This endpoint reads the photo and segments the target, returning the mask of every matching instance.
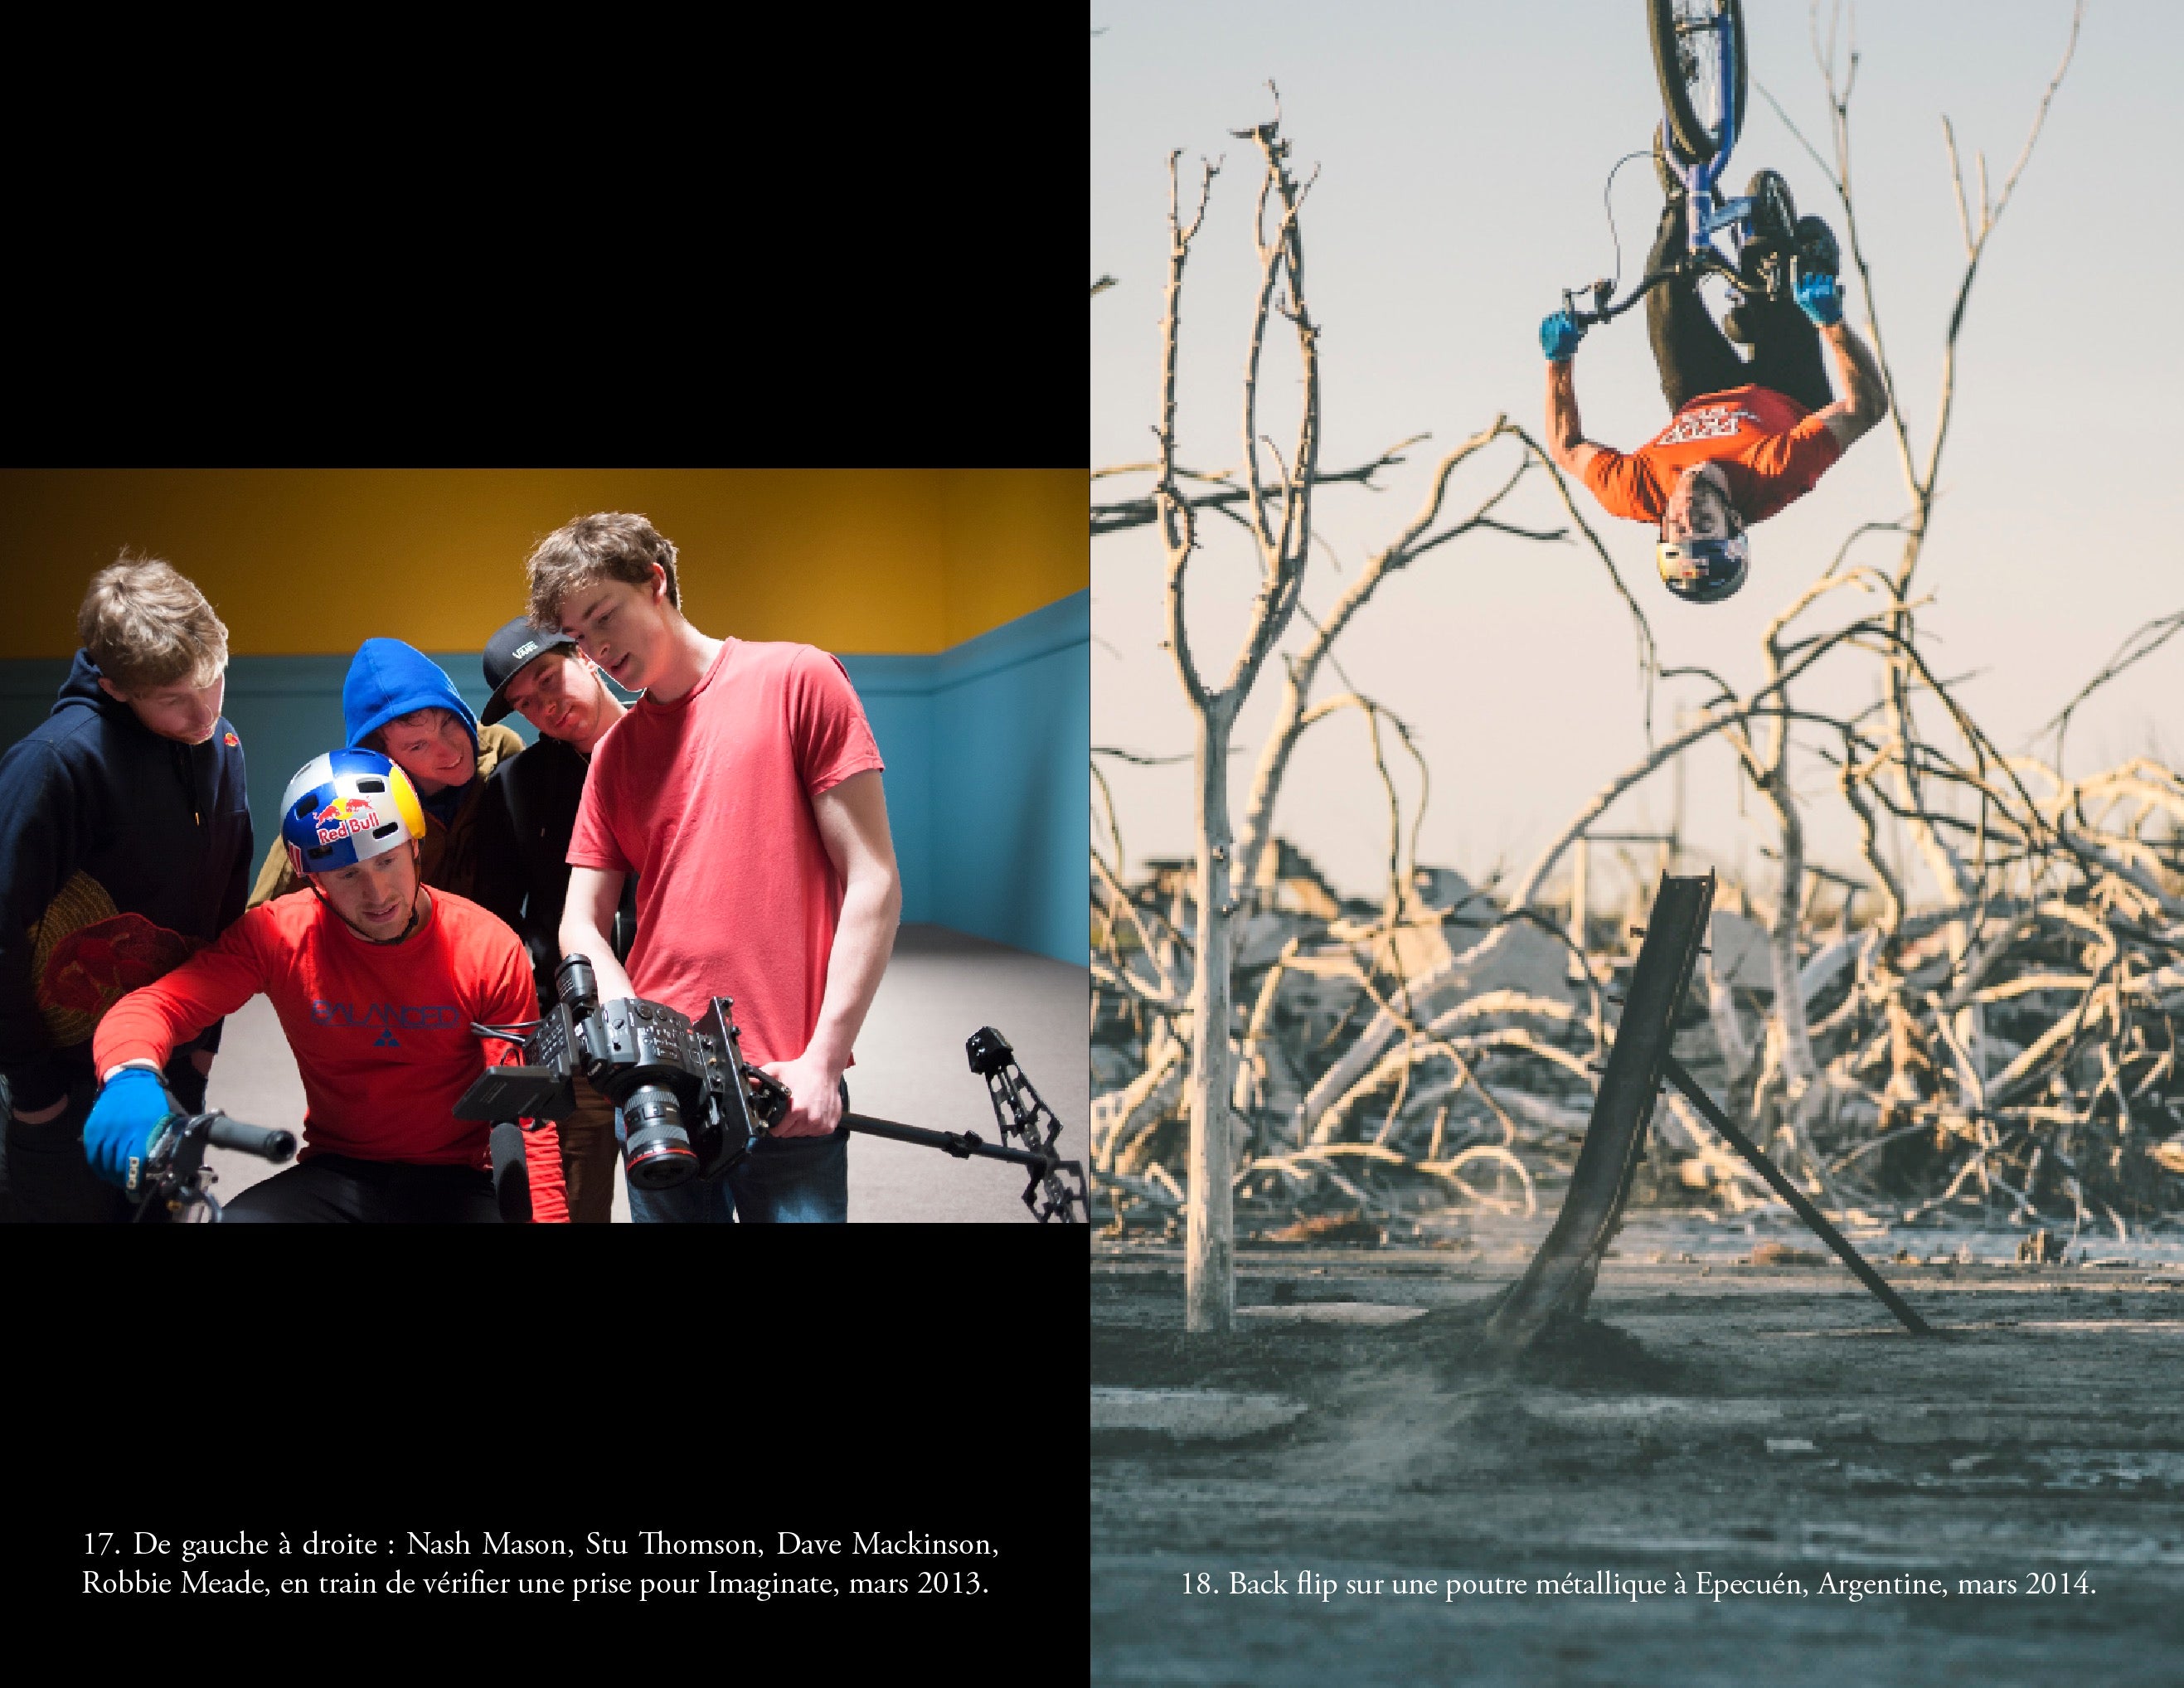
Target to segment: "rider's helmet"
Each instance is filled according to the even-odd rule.
[[[1657,545],[1657,563],[1662,579],[1672,592],[1688,601],[1699,604],[1716,603],[1735,593],[1744,582],[1747,571],[1749,548],[1747,534],[1740,530],[1723,538],[1663,535]]]
[[[368,860],[426,835],[424,809],[408,776],[382,754],[354,748],[337,749],[314,758],[293,776],[283,796],[281,831],[292,865],[300,875],[324,873]]]

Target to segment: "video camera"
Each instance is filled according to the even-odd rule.
[[[574,1076],[579,1072],[622,1111],[626,1134],[625,1172],[631,1184],[646,1190],[669,1188],[694,1176],[715,1178],[747,1152],[755,1139],[783,1117],[789,1095],[776,1080],[744,1062],[731,999],[716,998],[699,1025],[666,1006],[631,998],[601,1003],[593,970],[585,955],[569,955],[555,971],[559,1003],[519,1036],[512,1028],[473,1028],[482,1033],[521,1042],[524,1064],[489,1067],[455,1105],[456,1117],[498,1123],[524,1117],[564,1121],[575,1114]]]
[[[718,1178],[787,1112],[790,1095],[776,1079],[744,1061],[731,999],[716,997],[698,1024],[665,1005],[633,998],[600,1002],[595,975],[587,956],[565,955],[554,974],[560,1002],[538,1021],[518,1027],[472,1026],[476,1035],[520,1044],[524,1063],[488,1067],[455,1104],[455,1117],[499,1125],[521,1117],[566,1120],[575,1111],[574,1076],[579,1072],[622,1111],[626,1176],[633,1187],[658,1190],[695,1177]],[[1056,1145],[1061,1125],[1025,1078],[1006,1038],[989,1026],[966,1044],[971,1069],[985,1080],[1003,1143],[987,1144],[975,1134],[941,1132],[849,1113],[843,1119],[848,1130],[939,1149],[956,1157],[999,1159],[1027,1167],[1032,1177],[1022,1199],[1039,1221],[1089,1219],[1081,1163],[1061,1159]]]

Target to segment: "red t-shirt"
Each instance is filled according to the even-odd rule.
[[[819,834],[811,800],[854,775],[884,766],[861,704],[838,659],[805,644],[727,640],[693,690],[670,704],[643,697],[597,747],[566,857],[571,866],[637,875],[637,937],[626,968],[638,994],[698,1019],[715,994],[733,997],[745,1059],[755,1064],[801,1056],[816,1029],[844,887]]]
[[[1749,386],[1700,397],[1684,406],[1661,434],[1631,454],[1604,448],[1587,463],[1583,479],[1610,515],[1658,524],[1681,472],[1692,465],[1712,461],[1721,465],[1735,505],[1747,524],[1763,521],[1810,490],[1841,451],[1825,423],[1792,398],[1769,388]]]
[[[455,1118],[452,1107],[487,1066],[521,1060],[518,1046],[476,1038],[470,1023],[510,1024],[536,1018],[537,996],[524,947],[503,922],[468,900],[436,889],[426,923],[398,945],[375,945],[355,934],[307,889],[249,910],[215,942],[155,983],[123,996],[100,1022],[92,1045],[98,1072],[140,1057],[164,1062],[172,1047],[263,991],[271,1001],[297,1060],[307,1100],[300,1158],[331,1152],[367,1161],[489,1167],[488,1124]],[[567,1213],[556,1129],[548,1123],[524,1134],[535,1220],[565,1220]]]

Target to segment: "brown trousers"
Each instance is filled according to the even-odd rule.
[[[574,1080],[577,1114],[559,1126],[567,1202],[572,1223],[607,1223],[611,1216],[618,1147],[615,1135],[613,1104],[578,1073]]]

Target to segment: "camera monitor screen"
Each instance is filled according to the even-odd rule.
[[[458,1118],[499,1123],[525,1117],[565,1119],[572,1110],[572,1087],[566,1084],[554,1068],[542,1066],[510,1065],[487,1068],[459,1100],[454,1111]]]

